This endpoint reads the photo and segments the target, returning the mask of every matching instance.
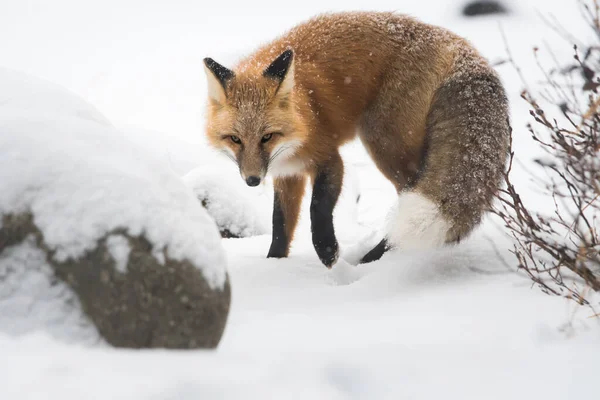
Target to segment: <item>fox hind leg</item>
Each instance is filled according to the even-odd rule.
[[[392,249],[387,238],[383,238],[379,243],[364,256],[360,261],[361,264],[368,263],[378,260],[389,250]]]
[[[396,204],[388,217],[388,225],[386,229],[386,237],[362,258],[361,263],[368,263],[380,259],[384,253],[393,248],[399,248],[404,250],[423,249],[439,247],[445,243],[450,224],[442,214],[437,204],[415,190],[411,190],[400,193]]]

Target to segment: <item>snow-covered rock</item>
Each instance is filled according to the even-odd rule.
[[[163,163],[130,142],[91,106],[62,89],[15,72],[0,69],[0,310],[11,317],[10,321],[0,319],[0,331],[16,334],[42,329],[47,330],[66,340],[84,342],[99,340],[97,333],[114,346],[187,348],[217,346],[224,328],[229,310],[230,291],[219,233],[214,223],[179,177]],[[73,330],[73,324],[83,328]]]
[[[191,188],[200,202],[216,222],[223,237],[247,237],[270,233],[270,223],[273,200],[272,187],[264,184],[254,188],[248,188],[232,165],[225,164],[215,172],[215,167],[201,166],[191,171],[183,177],[183,181]]]

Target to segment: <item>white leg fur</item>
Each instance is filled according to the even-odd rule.
[[[450,225],[447,220],[443,217],[437,205],[422,195],[414,192],[405,192],[400,195],[396,204],[389,214],[387,228],[388,238],[392,246],[402,250],[425,249],[440,247],[444,245],[446,239],[446,235]]]

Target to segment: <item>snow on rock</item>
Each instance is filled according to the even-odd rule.
[[[56,252],[55,258],[60,261],[77,257],[94,247],[97,240],[113,230],[125,227],[130,234],[137,235],[144,233],[155,247],[169,247],[169,256],[178,260],[188,259],[201,268],[212,287],[222,287],[225,280],[225,262],[215,231],[214,224],[175,174],[149,154],[143,154],[119,132],[103,124],[83,118],[63,118],[32,112],[26,116],[13,112],[11,91],[16,91],[16,107],[28,102],[14,84],[0,87],[0,91],[6,99],[0,108],[0,146],[2,153],[0,160],[0,214],[31,210],[47,244]],[[64,93],[57,91],[55,104],[70,104],[74,116],[78,112],[74,105],[63,99]],[[0,85],[13,79],[10,75],[0,80]],[[48,89],[43,96],[51,98]],[[33,96],[37,92],[33,89],[28,92]],[[70,114],[63,110],[63,116]]]
[[[22,269],[15,270],[26,242],[38,251],[31,251],[26,264],[41,278],[49,266],[78,296],[86,313],[106,340],[113,345],[133,347],[215,347],[222,335],[229,307],[229,287],[225,267],[225,258],[216,226],[178,176],[165,165],[124,138],[125,134],[115,129],[89,105],[59,88],[13,72],[0,70],[0,221],[0,259],[3,266],[3,280],[10,280],[14,291],[25,294],[32,278]],[[52,294],[52,280],[39,278],[42,293]],[[34,306],[19,309],[21,317],[36,319],[36,314],[27,313]],[[9,294],[5,294],[3,305],[16,304]],[[40,328],[48,327],[48,320],[37,320]],[[31,292],[28,302],[36,303],[36,294]],[[56,298],[56,302],[67,301],[68,294]],[[59,292],[68,290],[63,284]]]
[[[247,187],[233,166],[229,164],[221,165],[204,165],[191,171],[183,177],[183,181],[191,188],[200,202],[216,222],[223,237],[246,237],[270,233],[270,218],[273,200],[272,187],[264,184],[254,188]]]
[[[0,332],[16,336],[33,332],[42,327],[54,338],[67,342],[76,342],[92,344],[103,342],[94,325],[84,314],[77,296],[67,285],[54,276],[53,268],[46,262],[46,254],[36,246],[35,239],[29,237],[21,243],[5,249],[0,256]]]
[[[54,119],[59,118],[71,117],[96,122],[107,127],[111,125],[107,118],[98,111],[95,107],[79,98],[78,96],[59,86],[42,80],[23,73],[0,67],[0,106],[3,113],[9,111],[13,115],[19,115],[24,116],[33,114],[47,116]]]
[[[129,259],[129,255],[131,251],[127,237],[119,234],[111,235],[106,239],[106,243],[107,249],[112,257],[115,261],[115,266],[118,271],[122,273],[127,273],[127,266]]]

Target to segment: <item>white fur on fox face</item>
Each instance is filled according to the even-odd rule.
[[[236,154],[230,148],[226,146],[222,147],[221,146],[218,150],[224,155],[234,162],[237,166],[238,163]]]
[[[222,153],[223,152],[227,155],[233,158],[234,159],[236,159],[236,154],[228,147],[226,146],[221,149]]]
[[[271,176],[276,177],[299,175],[304,171],[306,166],[302,161],[294,159],[293,157],[296,151],[301,145],[301,141],[297,140],[282,143],[276,146],[271,153],[271,160],[268,168],[268,172]]]

